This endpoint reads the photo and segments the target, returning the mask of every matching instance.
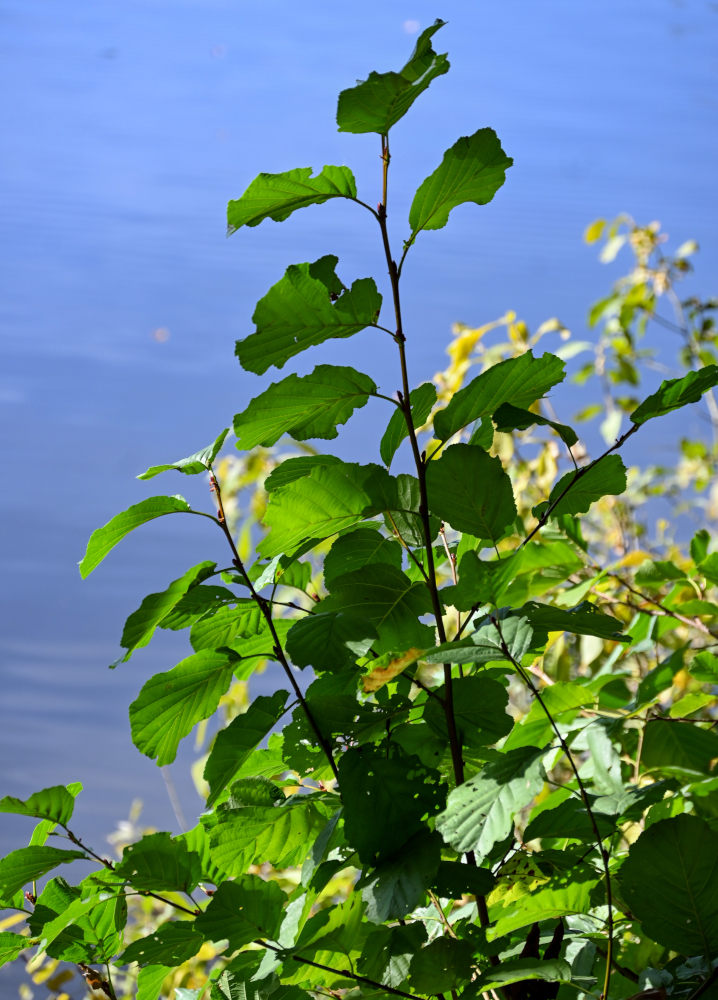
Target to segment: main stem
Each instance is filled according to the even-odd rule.
[[[377,216],[390,280],[395,318],[395,339],[399,353],[402,386],[400,403],[404,416],[419,483],[420,500],[419,511],[425,543],[426,557],[426,576],[440,643],[447,641],[437,584],[431,533],[426,482],[426,456],[420,452],[411,408],[410,391],[401,308],[398,267],[392,255],[387,226],[388,171],[390,159],[388,135],[381,138],[382,180],[382,200],[378,207]],[[447,663],[443,665],[445,695],[444,707],[455,781],[457,786],[464,783],[464,769],[461,744],[457,729],[455,716],[451,664]],[[488,927],[489,920],[486,899],[482,896],[477,896],[477,904],[481,926]],[[474,854],[470,851],[466,856],[469,863],[476,865]],[[498,964],[498,959],[494,956],[491,964]]]

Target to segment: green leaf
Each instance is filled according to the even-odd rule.
[[[209,940],[216,941],[228,940],[230,952],[239,949],[260,937],[274,940],[279,932],[286,895],[276,882],[266,881],[256,875],[244,875],[233,881],[224,882],[218,889],[204,912],[197,917],[195,924],[197,930]]]
[[[0,967],[18,958],[21,952],[29,948],[34,942],[26,936],[7,931],[0,931]]]
[[[266,219],[282,222],[296,210],[315,204],[322,204],[333,197],[356,199],[356,182],[349,167],[328,165],[316,176],[312,176],[312,167],[298,168],[277,174],[261,173],[254,179],[241,197],[228,203],[227,216],[228,232],[229,236],[243,226],[256,226]]]
[[[669,773],[673,771],[708,773],[712,759],[718,758],[718,736],[712,730],[705,730],[694,724],[659,720],[655,720],[646,724],[641,762],[645,769],[656,769]]]
[[[493,753],[481,771],[467,782],[450,792],[446,809],[436,818],[436,827],[446,842],[461,854],[473,850],[480,859],[487,855],[495,844],[505,839],[513,829],[513,817],[526,806],[541,789],[546,776],[541,761],[544,751],[535,747],[523,747],[504,754]]]
[[[260,859],[280,869],[302,864],[309,853],[311,844],[326,822],[326,814],[305,796],[296,796],[273,806],[248,806],[222,813],[220,822],[211,831],[212,858],[231,876],[243,875],[249,865]]]
[[[202,866],[198,855],[189,850],[184,840],[172,838],[168,832],[144,835],[142,839],[125,847],[121,861],[115,866],[115,874],[129,882],[135,889],[158,891],[182,891],[188,893],[194,889],[202,876]]]
[[[400,72],[370,73],[367,80],[358,82],[357,86],[340,92],[337,113],[338,130],[357,134],[371,132],[383,135],[404,116],[418,96],[428,87],[432,80],[448,71],[449,63],[445,54],[436,55],[429,40],[446,22],[437,19],[432,26],[424,30],[419,37],[411,57]]]
[[[365,618],[340,611],[309,615],[295,622],[287,636],[287,651],[294,664],[300,667],[312,666],[315,670],[328,671],[340,670],[367,653],[378,636],[376,628]]]
[[[63,825],[67,824],[72,815],[76,796],[83,786],[71,786],[75,789],[71,792],[67,787],[59,785],[49,787],[29,796],[26,801],[12,796],[6,796],[0,800],[0,813],[9,813],[40,818]]]
[[[502,684],[488,677],[480,676],[470,676],[452,680],[455,722],[463,745],[471,747],[480,747],[495,743],[511,730],[513,721],[506,711],[508,704],[508,693]],[[436,699],[430,699],[425,706],[423,718],[432,730],[449,741],[445,712]]]
[[[511,482],[498,457],[492,457],[480,448],[467,444],[454,444],[437,459],[428,464],[426,472],[427,490],[430,510],[456,530],[495,542],[503,536],[507,527],[513,523],[517,514]]]
[[[189,734],[196,723],[211,716],[217,708],[220,699],[230,685],[237,659],[231,651],[203,650],[186,658],[169,671],[156,674],[147,681],[136,700],[129,706],[133,742],[142,753],[156,759],[159,766],[171,763],[175,758],[179,742]]]
[[[341,460],[337,456],[317,454],[288,459],[280,463],[270,474],[264,482],[265,491],[270,494],[309,474],[319,466],[342,465]]]
[[[718,953],[718,896],[715,891],[716,873],[718,869],[718,835],[700,818],[689,814],[651,824],[631,846],[628,858],[619,871],[621,894],[649,937],[665,947],[687,956],[700,955],[710,959]]]
[[[364,864],[374,864],[395,854],[407,840],[422,829],[422,817],[427,813],[431,816],[437,812],[442,803],[444,792],[438,782],[438,773],[425,768],[416,757],[409,757],[403,754],[387,757],[385,750],[377,750],[350,748],[339,759],[340,786],[344,808],[345,833],[348,841],[357,851]],[[406,794],[407,783],[411,784],[411,795]]]
[[[391,417],[380,442],[380,454],[383,461],[388,468],[401,442],[408,436],[408,431],[404,411],[398,406]],[[409,397],[413,423],[415,428],[419,428],[427,419],[436,401],[436,387],[427,381],[411,392]]]
[[[577,470],[566,473],[552,488],[548,501],[544,501],[533,508],[532,512],[536,518],[542,518],[550,507],[551,518],[566,514],[577,514],[587,512],[592,504],[606,495],[619,495],[626,491],[626,469],[620,457],[616,455],[609,455]]]
[[[204,770],[204,779],[208,782],[210,789],[207,806],[211,807],[239,770],[255,748],[270,731],[284,713],[288,692],[281,690],[275,692],[270,696],[260,696],[254,699],[245,713],[239,715],[224,729],[217,733]]]
[[[375,923],[382,923],[390,919],[399,919],[412,912],[425,898],[427,889],[431,886],[440,861],[441,840],[435,834],[423,829],[409,840],[397,854],[381,862],[364,874],[357,887],[361,887],[362,897],[366,905],[366,918]]]
[[[616,641],[630,641],[622,634],[623,624],[617,619],[600,611],[597,606],[586,600],[575,607],[566,610],[531,601],[516,610],[516,614],[526,618],[534,629],[548,632],[561,631],[579,635],[589,635]]]
[[[386,537],[372,527],[366,526],[341,536],[335,540],[325,558],[323,568],[325,585],[331,590],[336,579],[350,572],[378,563],[388,564],[399,570],[402,563],[402,551],[400,545],[395,541]]]
[[[527,407],[542,397],[550,388],[563,380],[565,363],[555,355],[545,354],[537,358],[529,351],[516,358],[510,358],[495,365],[480,374],[454,395],[445,409],[438,412],[434,419],[434,430],[439,440],[446,441],[464,427],[483,416],[492,416],[503,403],[509,402],[518,407]]]
[[[544,809],[527,825],[523,838],[525,842],[540,838],[566,838],[579,839],[589,843],[595,838],[592,824],[583,802],[572,797],[551,808]],[[614,834],[616,826],[615,819],[596,811],[594,806],[593,811],[602,838]]]
[[[150,467],[143,473],[136,477],[141,480],[147,480],[165,471],[175,470],[187,475],[193,475],[200,474],[209,470],[221,448],[230,429],[225,427],[220,433],[213,443],[193,454],[170,464],[159,465]]]
[[[372,279],[359,279],[348,290],[335,275],[337,257],[326,256],[313,263],[303,263],[289,266],[284,275],[257,304],[253,317],[257,332],[237,342],[235,352],[245,370],[261,374],[272,365],[280,368],[292,357],[308,348],[332,338],[346,338],[377,322],[382,300]]]
[[[81,577],[85,579],[103,560],[110,551],[130,532],[141,525],[158,517],[176,512],[190,512],[190,507],[181,496],[159,496],[146,499],[115,516],[106,524],[93,532],[89,540],[85,554],[79,565]]]
[[[718,365],[709,365],[697,371],[691,371],[682,378],[663,381],[657,391],[642,402],[630,415],[632,422],[639,425],[650,419],[663,415],[673,410],[698,401],[705,392],[718,384]]]
[[[554,720],[564,724],[573,720],[581,707],[595,703],[595,695],[585,687],[576,683],[568,682],[556,682],[542,691],[542,701]],[[504,749],[542,745],[553,738],[553,729],[541,704],[535,700],[521,722],[515,726],[504,745]],[[607,749],[610,753],[610,740]]]
[[[441,644],[423,655],[422,660],[429,663],[470,663],[483,664],[505,660],[515,660],[519,662],[531,646],[534,637],[532,628],[524,617],[509,617],[501,622],[501,634],[492,622],[483,624],[466,638]],[[509,656],[504,649],[504,643],[508,651]]]
[[[573,869],[546,879],[534,879],[527,885],[519,883],[517,887],[499,900],[494,906],[489,898],[489,913],[493,926],[487,931],[487,939],[494,940],[520,928],[545,920],[554,919],[570,914],[588,913],[592,906],[592,892],[601,881],[594,869]]]
[[[569,447],[573,446],[578,440],[578,436],[571,427],[555,422],[529,410],[517,407],[509,403],[503,403],[493,415],[493,421],[498,432],[510,432],[514,430],[524,430],[535,425],[550,426]]]
[[[480,976],[472,983],[471,988],[472,995],[479,996],[484,992],[500,990],[507,985],[528,980],[539,980],[571,984],[572,978],[572,972],[571,967],[567,961],[560,959],[542,961],[536,958],[516,958],[501,962],[500,968],[493,968]]]
[[[178,920],[161,924],[154,933],[150,934],[131,943],[119,959],[120,965],[135,962],[141,965],[162,965],[170,967],[180,965],[198,953],[204,941],[203,936],[196,930],[194,922]]]
[[[402,473],[395,478],[396,492],[396,509],[388,509],[385,514],[385,524],[388,531],[399,536],[407,545],[417,547],[424,547],[426,543],[423,520],[420,513],[421,503],[421,493],[419,481],[415,476]],[[431,540],[436,539],[441,523],[439,518],[429,514],[429,531]]]
[[[248,408],[234,417],[234,431],[237,438],[237,449],[250,450],[258,445],[268,447],[276,443],[284,433],[300,441],[315,438],[332,439],[337,437],[337,426],[345,423],[356,409],[364,406],[370,396],[376,393],[376,386],[372,379],[350,367],[319,365],[308,376],[300,377],[294,374],[271,386],[251,401]]]
[[[420,993],[433,995],[454,990],[456,986],[469,980],[474,972],[472,960],[473,956],[473,948],[470,941],[445,936],[434,939],[430,944],[417,951],[411,963],[410,978],[412,989]]]
[[[137,993],[136,1000],[159,1000],[160,995],[163,983],[168,974],[173,971],[170,967],[156,966],[146,966],[139,970],[137,982]]]
[[[487,896],[493,887],[495,880],[491,872],[485,868],[480,868],[470,864],[458,861],[442,861],[439,865],[433,884],[433,888],[439,896],[451,899],[458,899],[465,894],[471,894],[475,896]]]
[[[13,851],[0,860],[0,902],[10,904],[11,897],[19,890],[61,864],[68,863],[78,859],[87,859],[85,853],[81,851],[66,850],[47,846],[30,846]]]
[[[412,958],[426,940],[426,929],[422,923],[414,922],[404,926],[400,925],[392,927],[378,927],[368,936],[358,967],[359,972],[365,976],[393,988],[399,988],[407,977]]]
[[[479,205],[487,204],[505,181],[505,172],[513,163],[513,159],[505,155],[494,129],[483,128],[470,136],[461,137],[445,154],[439,167],[422,182],[415,195],[410,209],[409,220],[412,232],[408,243],[412,242],[421,230],[435,230],[445,227],[451,210],[461,204],[469,202]]]
[[[146,596],[138,609],[129,616],[125,623],[120,644],[126,651],[125,655],[114,662],[112,667],[128,661],[135,650],[148,645],[156,628],[168,614],[172,612],[188,591],[213,574],[217,563],[206,561],[191,568],[181,577],[171,583],[165,591]]]
[[[377,654],[411,647],[425,648],[433,643],[433,632],[417,619],[432,610],[431,596],[423,580],[415,583],[403,572],[388,564],[378,563],[339,577],[333,581],[332,592],[319,606],[321,612],[341,612],[362,620],[377,632],[379,639],[372,645]]]
[[[291,554],[299,548],[305,540],[327,538],[391,507],[397,502],[395,484],[384,468],[377,465],[362,465],[337,462],[328,465],[316,464],[310,472],[271,493],[265,519],[270,534],[257,546],[257,552],[262,556],[272,557],[281,553]]]

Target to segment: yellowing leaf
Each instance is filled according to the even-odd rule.
[[[366,693],[375,692],[392,680],[418,659],[423,654],[424,650],[416,648],[411,648],[400,656],[392,659],[386,665],[375,666],[368,675],[363,678],[363,688]]]

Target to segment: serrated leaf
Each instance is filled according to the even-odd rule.
[[[305,540],[327,538],[391,507],[397,503],[395,482],[381,466],[335,462],[328,465],[316,464],[305,474],[271,493],[265,519],[270,534],[256,547],[259,555],[271,557],[280,553],[290,554],[298,549]]]
[[[503,403],[493,415],[493,421],[498,432],[510,432],[514,430],[524,430],[535,425],[550,426],[569,447],[573,446],[578,440],[578,436],[571,427],[550,420],[529,410],[517,407],[509,403]]]
[[[321,204],[332,198],[340,197],[356,199],[356,185],[353,174],[348,167],[327,165],[318,175],[312,176],[312,167],[298,168],[277,174],[261,173],[254,179],[241,197],[228,203],[227,216],[228,234],[232,234],[242,226],[256,226],[266,219],[282,222],[296,210],[315,204]]]
[[[483,624],[466,638],[444,643],[425,653],[422,659],[429,663],[469,663],[484,664],[504,660],[520,662],[522,657],[531,646],[534,637],[533,630],[525,618],[517,617],[509,617],[501,622],[501,632],[490,622]],[[508,656],[504,648],[504,643],[508,651]]]
[[[119,958],[119,964],[127,964],[135,962],[141,965],[162,965],[170,967],[180,965],[198,953],[204,941],[203,936],[196,930],[194,922],[181,920],[161,924],[155,932],[132,942]]]
[[[594,869],[573,869],[538,882],[505,897],[496,905],[489,904],[489,913],[493,926],[487,931],[487,939],[494,940],[520,928],[545,920],[554,919],[571,914],[588,913],[592,906],[592,892],[601,881]]]
[[[147,480],[165,471],[175,470],[187,475],[193,475],[200,474],[209,470],[221,448],[230,429],[225,427],[216,438],[213,443],[185,458],[180,459],[173,463],[154,466],[150,467],[143,473],[136,477],[141,480]]]
[[[657,769],[669,773],[673,770],[706,773],[710,770],[711,761],[718,758],[718,736],[714,731],[701,728],[694,724],[660,720],[653,720],[646,725],[641,760],[643,767],[649,769]]]
[[[500,990],[505,986],[527,980],[539,980],[572,984],[572,969],[567,961],[560,959],[554,959],[542,961],[536,958],[518,958],[501,962],[500,968],[492,969],[482,974],[472,984],[472,995],[480,996],[484,992]]]
[[[476,776],[450,792],[446,809],[436,818],[436,828],[448,844],[460,853],[474,851],[480,859],[487,855],[495,844],[505,839],[513,829],[513,819],[517,812],[529,804],[542,787],[546,776],[541,760],[544,752],[536,747],[523,747],[504,754],[494,753]]]
[[[423,829],[409,840],[398,853],[369,869],[358,883],[366,908],[367,918],[374,923],[380,924],[389,919],[400,919],[411,913],[425,899],[427,890],[431,886],[440,861],[441,840],[436,834]]]
[[[191,568],[181,577],[171,583],[164,591],[148,595],[144,598],[139,608],[128,617],[125,623],[121,639],[121,646],[126,650],[125,655],[114,662],[112,667],[128,661],[135,650],[147,645],[151,639],[157,626],[161,624],[163,619],[172,612],[188,591],[213,574],[217,563],[205,561]]]
[[[18,958],[21,952],[29,948],[34,942],[26,936],[7,931],[0,931],[0,967]]]
[[[378,654],[410,647],[426,648],[431,645],[434,637],[431,629],[417,619],[432,610],[431,597],[424,581],[413,582],[405,573],[388,564],[378,563],[341,576],[334,580],[331,593],[318,607],[323,612],[341,612],[362,620],[377,631],[378,637],[372,647]]]
[[[388,468],[401,442],[409,435],[404,412],[399,406],[392,415],[380,442],[380,454],[383,461]],[[420,427],[427,419],[436,401],[436,387],[427,381],[411,392],[409,398],[413,423],[416,428]]]
[[[260,937],[274,940],[279,932],[286,895],[276,882],[266,881],[256,875],[243,875],[235,880],[226,882],[220,886],[203,913],[198,916],[195,922],[197,929],[206,939],[214,941],[228,940],[230,952],[241,948]]]
[[[421,922],[414,922],[404,926],[378,927],[369,935],[358,966],[361,974],[393,988],[399,988],[407,977],[413,956],[426,940],[426,929]]]
[[[364,864],[374,864],[395,854],[407,840],[422,829],[422,818],[427,812],[431,817],[441,806],[445,793],[438,781],[438,773],[425,768],[416,757],[409,757],[404,754],[387,757],[384,751],[361,749],[348,749],[339,759],[340,786],[344,808],[344,827],[347,840],[357,851]],[[411,784],[412,795],[406,795],[407,782]]]
[[[79,565],[81,577],[86,578],[104,559],[109,552],[129,533],[144,523],[161,516],[177,512],[190,512],[191,508],[182,496],[159,496],[146,499],[115,516],[106,524],[93,532],[88,542],[85,554]]]
[[[210,793],[207,803],[208,807],[212,806],[248,758],[254,749],[269,732],[284,713],[288,692],[281,690],[275,692],[270,696],[260,696],[254,699],[245,713],[237,716],[226,728],[221,730],[216,736],[204,770],[204,779],[209,783]]]
[[[437,459],[429,463],[426,470],[427,493],[431,512],[450,524],[457,531],[466,532],[483,539],[498,541],[516,518],[517,512],[511,482],[498,457],[492,457],[480,448],[467,444],[456,444],[451,446]]]
[[[249,865],[262,861],[271,864],[277,868],[285,868],[303,864],[309,852],[311,843],[326,823],[326,814],[306,797],[302,796],[271,806],[248,806],[232,810],[222,815],[221,820],[211,831],[212,857],[231,876],[243,875]]]
[[[504,184],[506,171],[513,163],[513,159],[505,155],[494,129],[482,128],[472,135],[462,137],[446,151],[439,167],[422,182],[415,195],[410,209],[409,220],[412,232],[409,242],[413,242],[419,231],[440,229],[446,225],[451,211],[459,205],[468,202],[483,205],[491,201],[495,193]]]
[[[357,134],[369,132],[386,135],[391,127],[404,116],[418,96],[428,87],[432,80],[448,71],[449,63],[445,54],[436,55],[429,40],[446,22],[437,19],[432,26],[426,29],[420,34],[411,57],[400,72],[370,73],[368,79],[340,93],[337,111],[338,130]]]
[[[685,955],[701,955],[712,959],[718,951],[718,897],[715,891],[715,882],[718,871],[718,835],[700,818],[689,814],[651,824],[631,846],[628,857],[620,869],[621,893],[648,936],[665,947]]]
[[[246,806],[273,806],[277,803],[283,801],[285,797],[280,787],[265,777],[260,776],[242,778],[232,782],[228,804],[230,808],[234,809]]]
[[[626,491],[626,469],[620,457],[616,455],[609,455],[589,465],[564,475],[552,488],[548,501],[544,501],[532,509],[532,513],[540,520],[549,508],[551,517],[558,517],[565,514],[577,514],[587,512],[592,504],[606,495],[619,495]]]
[[[287,651],[295,665],[301,667],[312,666],[315,670],[326,671],[340,670],[367,653],[378,636],[376,628],[364,618],[354,614],[337,611],[310,615],[295,622],[287,635]]]
[[[211,716],[217,708],[220,699],[230,686],[237,655],[227,651],[203,650],[186,658],[169,671],[156,674],[147,681],[136,700],[130,706],[130,717],[133,743],[145,755],[156,759],[159,766],[171,763],[175,758],[179,742],[189,734],[196,723]]]
[[[630,641],[622,633],[623,623],[617,619],[600,611],[597,606],[588,601],[584,601],[572,609],[562,609],[531,601],[516,610],[516,614],[527,619],[534,629],[548,632],[563,631],[579,635],[589,635],[616,641]]]
[[[76,796],[83,786],[71,785],[72,791],[63,785],[49,787],[31,795],[25,801],[13,796],[6,796],[0,800],[0,813],[9,813],[39,818],[63,825],[67,824],[72,815]]]
[[[470,747],[480,747],[495,743],[511,730],[513,721],[506,711],[508,704],[508,693],[504,686],[492,678],[481,676],[468,676],[454,679],[452,683],[455,723],[463,745]],[[425,707],[423,718],[432,730],[448,741],[449,737],[445,713],[442,706],[434,699],[430,699]]]
[[[77,859],[83,859],[87,857],[83,851],[66,850],[48,846],[30,846],[13,851],[0,860],[0,902],[11,905],[11,897],[19,890],[61,864],[69,863]]]
[[[169,833],[162,832],[146,835],[140,840],[125,847],[121,861],[114,867],[115,874],[131,883],[137,889],[157,891],[176,891],[191,892],[196,886],[202,876],[202,868],[198,855],[189,850],[185,841],[171,837]]]
[[[250,450],[258,445],[268,447],[276,443],[283,434],[288,434],[295,439],[303,441],[314,438],[330,439],[337,438],[337,426],[346,422],[355,410],[365,405],[370,395],[376,394],[376,386],[372,379],[350,367],[319,365],[308,376],[300,377],[294,374],[271,386],[251,401],[248,407],[234,417],[234,431],[237,438],[236,447],[241,450]]]
[[[629,415],[632,423],[640,425],[651,419],[700,400],[701,396],[710,389],[718,384],[718,365],[713,364],[696,371],[691,371],[682,378],[663,381],[657,391],[648,397]]]
[[[334,581],[340,576],[376,563],[385,563],[401,570],[402,552],[400,544],[368,526],[359,528],[336,539],[324,560],[323,570],[325,585],[331,590]]]
[[[445,409],[439,411],[434,418],[434,431],[439,440],[446,441],[464,427],[483,416],[492,416],[502,404],[509,402],[518,407],[527,407],[544,396],[550,388],[563,380],[565,363],[553,354],[545,354],[537,358],[529,351],[516,358],[510,358],[495,365],[480,374],[455,394]]]
[[[283,276],[257,304],[253,317],[257,332],[237,342],[235,352],[245,370],[261,374],[272,365],[280,368],[292,357],[308,348],[332,338],[346,338],[377,322],[382,300],[372,278],[356,280],[350,290],[342,285],[335,273],[337,257],[326,256],[313,263],[290,265]]]

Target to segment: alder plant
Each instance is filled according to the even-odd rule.
[[[607,324],[598,344],[606,450],[590,459],[574,431],[553,413],[566,363],[557,353],[533,354],[539,339],[511,320],[502,361],[483,348],[483,330],[458,329],[450,369],[437,382],[412,383],[407,357],[413,334],[402,326],[401,271],[423,232],[444,227],[455,206],[490,202],[512,163],[490,127],[458,140],[419,187],[410,206],[408,236],[395,254],[388,226],[391,129],[450,63],[431,46],[441,20],[423,32],[401,72],[375,73],[338,97],[339,130],[379,136],[381,202],[359,199],[353,173],[343,165],[259,175],[227,211],[231,233],[338,197],[354,202],[376,227],[388,274],[387,306],[371,277],[343,284],[334,255],[291,266],[255,307],[253,333],[236,343],[240,365],[259,375],[332,338],[348,338],[368,329],[396,344],[398,391],[385,393],[358,367],[320,364],[307,376],[289,375],[263,389],[233,421],[236,447],[260,463],[285,435],[299,443],[262,482],[262,527],[237,533],[227,515],[220,453],[229,429],[201,452],[144,472],[210,476],[211,510],[193,509],[182,496],[151,496],[119,514],[91,536],[79,571],[86,578],[127,533],[162,515],[203,516],[228,552],[224,562],[204,561],[143,602],[125,623],[119,667],[161,629],[188,629],[192,653],[170,670],[151,677],[129,709],[136,748],[164,767],[196,725],[215,716],[225,692],[272,662],[285,678],[284,688],[255,698],[215,734],[203,768],[206,808],[191,831],[146,833],[112,861],[87,844],[71,823],[77,783],[1,800],[0,810],[39,819],[28,845],[0,860],[0,904],[26,921],[26,932],[0,930],[0,960],[12,961],[29,948],[79,967],[95,995],[142,1000],[295,1000],[324,996],[429,998],[710,997],[718,984],[718,786],[715,712],[718,558],[705,527],[695,532],[688,555],[615,544],[609,523],[620,523],[628,476],[618,451],[648,423],[698,401],[718,384],[714,329],[706,303],[685,318],[684,373],[639,400],[615,389],[637,384],[638,337],[676,273],[658,289],[648,252],[638,273],[592,316]],[[336,438],[340,426],[371,400],[389,413],[375,465],[346,461],[302,443]],[[138,899],[158,906],[154,930],[128,941],[127,913]],[[174,972],[200,954],[211,955],[204,983],[177,987]],[[81,860],[93,870],[74,885],[62,873]]]

